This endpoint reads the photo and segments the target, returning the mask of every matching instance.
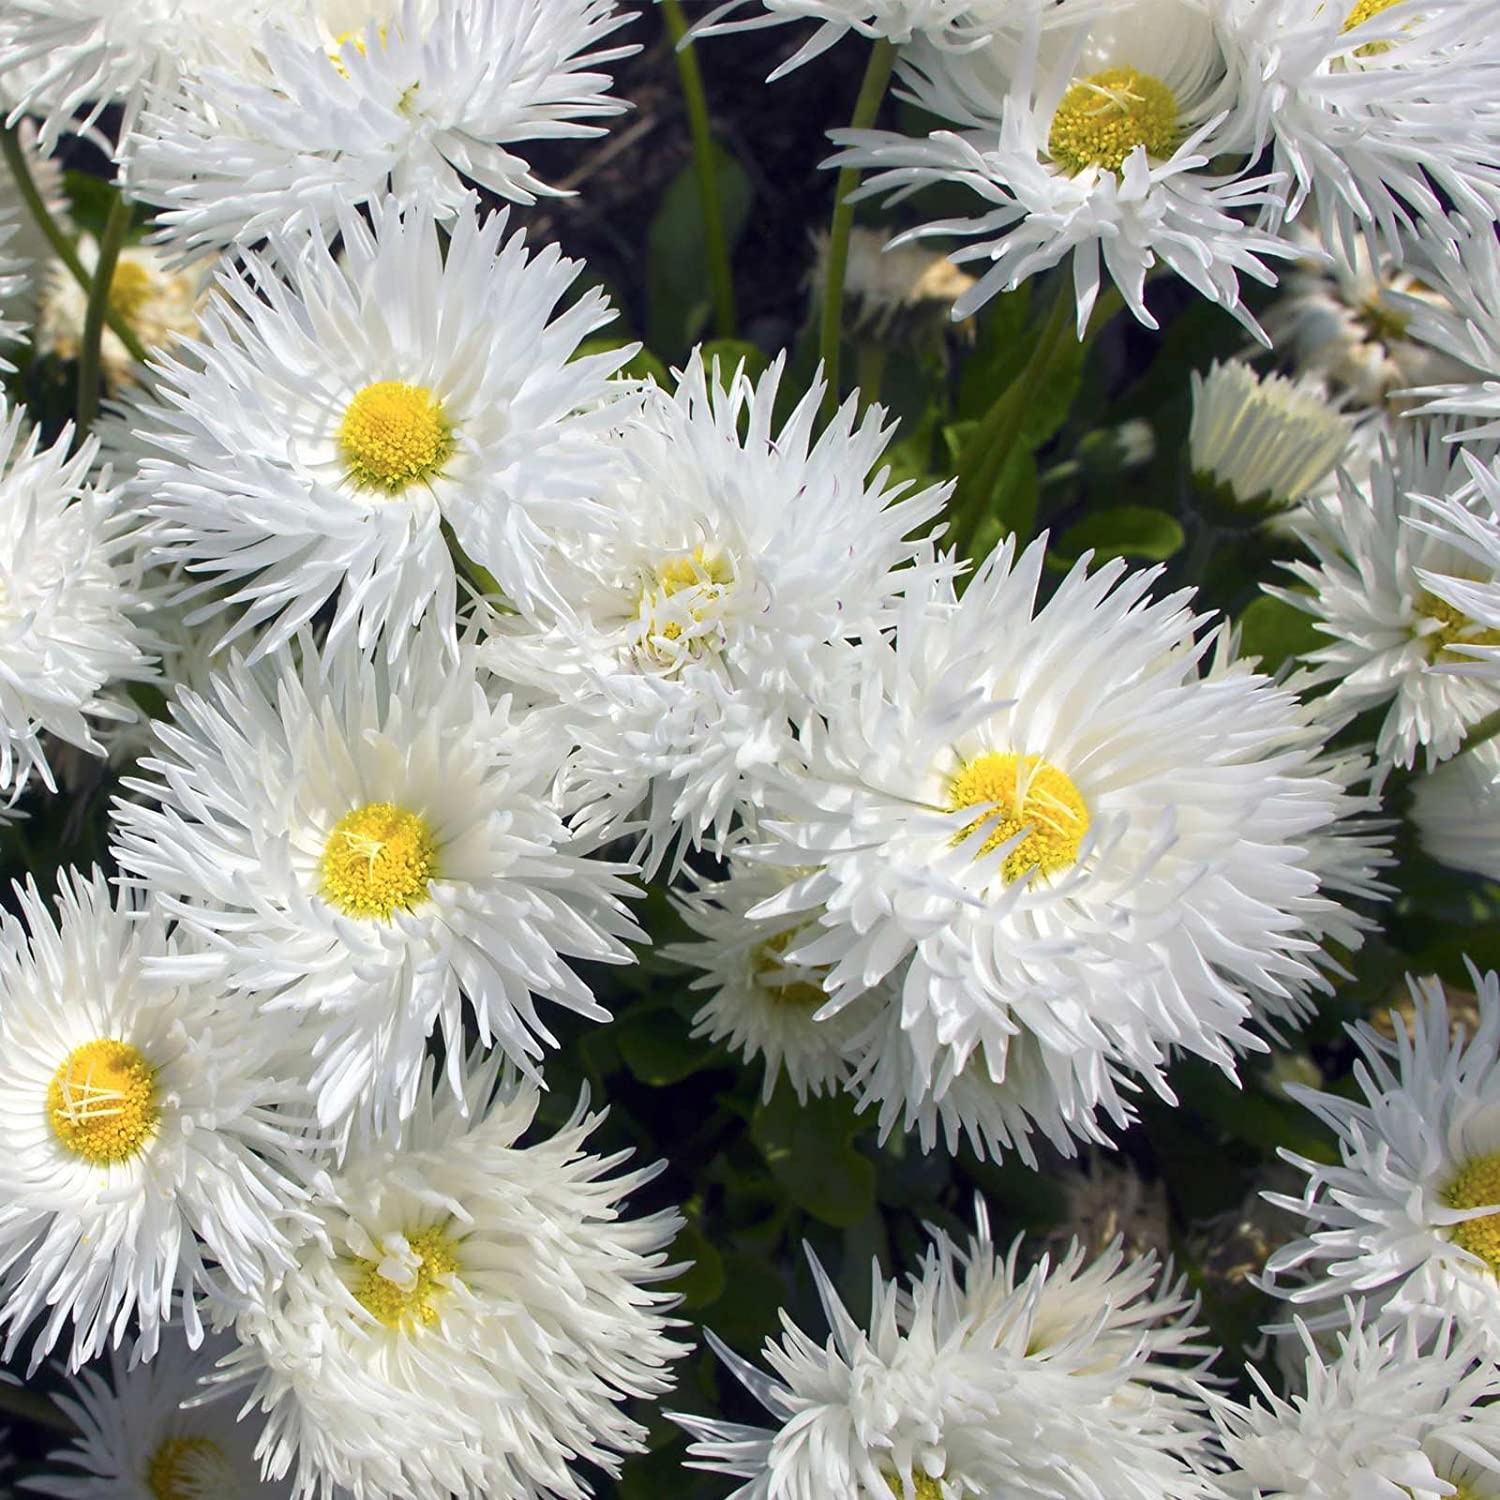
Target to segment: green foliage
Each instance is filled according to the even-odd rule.
[[[1143,506],[1126,505],[1090,514],[1063,532],[1054,545],[1053,554],[1060,562],[1070,562],[1091,549],[1097,564],[1116,557],[1163,561],[1177,553],[1184,543],[1184,531],[1180,522],[1167,512]]]

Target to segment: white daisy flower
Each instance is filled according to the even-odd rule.
[[[1350,424],[1330,405],[1326,391],[1318,383],[1271,374],[1262,376],[1243,361],[1214,362],[1207,375],[1191,373],[1193,406],[1189,437],[1190,462],[1195,478],[1212,489],[1226,491],[1231,509],[1263,512],[1284,509],[1318,488],[1330,476],[1350,441]]]
[[[996,1256],[981,1203],[978,1236],[962,1249],[939,1233],[908,1290],[881,1279],[876,1265],[868,1330],[855,1325],[814,1256],[808,1254],[832,1336],[821,1346],[783,1315],[784,1333],[764,1347],[773,1380],[708,1335],[720,1356],[778,1424],[768,1429],[673,1413],[695,1439],[689,1450],[691,1466],[745,1478],[735,1500],[811,1500],[834,1494],[854,1500],[959,1500],[966,1496],[1011,1495],[1030,1500],[1080,1500],[1103,1493],[1177,1499],[1218,1494],[1206,1471],[1206,1420],[1193,1373],[1204,1362],[1181,1284],[1153,1289],[1157,1271],[1150,1257],[1122,1270],[1117,1247],[1085,1270],[1077,1247],[1054,1269],[1046,1259],[1024,1277],[1017,1270],[1019,1244],[1004,1258]]]
[[[571,415],[606,398],[609,377],[632,349],[572,359],[581,341],[611,317],[603,294],[591,290],[557,317],[556,306],[582,267],[549,247],[530,258],[520,232],[504,242],[505,213],[480,223],[471,210],[456,219],[445,254],[430,212],[389,202],[375,206],[372,230],[352,214],[341,221],[343,256],[338,262],[322,240],[272,242],[287,279],[262,258],[247,255],[248,271],[227,269],[203,318],[203,341],[161,358],[154,402],[143,409],[136,436],[158,455],[143,459],[132,493],[158,522],[162,555],[235,590],[210,594],[204,615],[231,603],[248,605],[225,639],[267,623],[256,653],[277,650],[327,601],[338,598],[331,639],[350,633],[367,649],[384,629],[392,654],[427,613],[452,630],[456,575],[441,528],[450,524],[463,548],[495,573],[506,592],[524,599],[537,584],[537,560],[551,528],[587,511],[609,459],[590,438],[606,414]]]
[[[109,302],[149,352],[177,340],[196,338],[199,327],[199,312],[207,296],[208,267],[204,262],[186,269],[170,270],[157,252],[143,245],[122,248],[110,283]],[[77,359],[82,344],[89,295],[65,265],[55,260],[49,265],[40,301],[36,342],[37,352],[67,360]],[[101,337],[100,362],[104,376],[112,391],[133,382],[139,376],[134,361],[119,335],[106,326]],[[81,235],[76,247],[80,261],[92,277],[97,261],[98,245],[91,235]]]
[[[292,1262],[286,1238],[312,1172],[305,1148],[308,1111],[302,1089],[274,1072],[267,1041],[246,1025],[215,983],[162,983],[150,974],[152,960],[193,962],[165,933],[164,920],[123,893],[113,905],[106,879],[64,876],[55,912],[32,885],[18,893],[23,923],[8,914],[0,922],[0,1123],[7,1145],[0,1162],[0,1318],[8,1361],[33,1321],[46,1318],[32,1352],[33,1368],[73,1323],[69,1360],[74,1367],[121,1339],[134,1318],[148,1358],[179,1293],[188,1337],[195,1344],[203,1335],[191,1295],[220,1279],[241,1294]]]
[[[880,462],[891,432],[878,406],[859,417],[852,398],[820,433],[815,431],[823,386],[816,381],[778,429],[775,413],[784,359],[755,383],[740,369],[726,379],[694,353],[671,396],[653,386],[620,409],[611,447],[619,473],[599,494],[599,525],[555,532],[540,565],[556,607],[541,599],[495,641],[490,658],[498,673],[550,689],[566,704],[582,748],[569,770],[568,788],[587,830],[605,836],[639,832],[648,867],[711,836],[721,841],[792,750],[819,683],[838,669],[844,642],[888,628],[897,595],[933,572],[931,543],[917,535],[939,515],[952,485],[935,485],[912,495]]]
[[[946,1048],[938,1083],[978,1058],[990,1081],[1009,1084],[1012,1052],[1019,1068],[1016,1131],[1034,1121],[1065,1152],[1073,1134],[1101,1140],[1100,1112],[1123,1126],[1138,1079],[1170,1098],[1163,1072],[1169,1052],[1192,1051],[1232,1073],[1236,1051],[1262,1046],[1249,1027],[1259,1017],[1294,1018],[1319,980],[1320,939],[1334,921],[1347,921],[1309,841],[1334,835],[1341,818],[1367,807],[1317,755],[1322,735],[1292,695],[1218,651],[1182,593],[1153,602],[1147,592],[1156,575],[1112,562],[1090,576],[1080,563],[1036,609],[1045,546],[1039,541],[1017,560],[1012,539],[983,566],[958,602],[941,586],[903,610],[895,644],[868,642],[807,729],[807,770],[771,784],[762,857],[799,875],[753,916],[815,915],[808,936],[787,953],[793,963],[828,966],[829,1013],[910,961],[902,983],[902,1025],[926,1048]]]
[[[608,1018],[567,960],[630,961],[622,939],[640,935],[623,906],[622,866],[589,859],[546,797],[568,745],[552,719],[486,701],[468,644],[453,663],[436,631],[422,631],[398,669],[369,662],[346,643],[321,655],[302,639],[300,669],[285,652],[256,672],[234,658],[206,697],[180,690],[172,705],[172,724],[158,726],[159,754],[141,765],[159,780],[125,782],[151,801],[116,803],[117,859],[149,886],[173,917],[202,937],[213,956],[162,963],[168,973],[213,971],[242,1004],[298,1020],[297,1044],[325,1125],[387,1130],[415,1108],[427,1038],[440,1031],[454,1087],[461,1081],[465,997],[481,1037],[533,1075],[544,1044],[555,1045],[533,1002],[541,996],[595,1020]]]
[[[951,234],[977,241],[953,253],[954,263],[990,262],[978,283],[955,304],[954,316],[965,317],[998,293],[1057,263],[1071,260],[1080,333],[1089,319],[1105,271],[1141,323],[1158,327],[1144,302],[1145,275],[1160,261],[1263,338],[1240,299],[1239,276],[1270,283],[1276,279],[1260,257],[1295,254],[1288,242],[1244,224],[1235,214],[1275,197],[1277,179],[1207,170],[1243,130],[1238,99],[1207,0],[1127,0],[1103,13],[1089,0],[1059,0],[1058,5],[1028,5],[1024,38],[998,37],[983,48],[954,53],[918,43],[903,55],[898,71],[915,103],[955,125],[917,141],[892,132],[836,130],[829,135],[846,149],[829,163],[874,171],[858,194],[898,193],[944,180],[967,185],[990,206],[977,215],[928,223],[898,239]]]
[[[849,1045],[869,1012],[895,1000],[878,987],[869,997],[821,1021],[815,1015],[828,998],[822,987],[823,971],[788,962],[787,956],[806,924],[751,919],[747,912],[786,884],[776,873],[730,859],[728,879],[716,882],[693,875],[693,888],[674,894],[674,903],[696,938],[664,948],[663,956],[702,972],[689,986],[710,996],[694,1017],[693,1035],[724,1042],[748,1064],[764,1054],[763,1100],[768,1102],[783,1071],[801,1102],[808,1096],[835,1092],[849,1074]]]
[[[691,29],[694,37],[749,30],[805,19],[818,21],[818,27],[802,47],[768,76],[772,82],[820,55],[851,31],[868,38],[906,44],[921,36],[939,47],[960,48],[978,45],[1002,29],[1016,25],[1017,0],[723,0]],[[763,7],[757,14],[737,19],[725,19],[757,3]]]
[[[276,16],[261,32],[255,51],[226,68],[208,68],[146,119],[130,144],[125,165],[130,192],[159,208],[158,227],[184,249],[253,243],[298,218],[329,231],[355,206],[378,201],[388,190],[403,197],[422,191],[446,221],[467,214],[468,183],[522,204],[554,194],[514,149],[536,139],[597,137],[604,129],[591,121],[623,112],[604,69],[638,48],[605,44],[631,16],[610,0],[306,0]]]
[[[1311,195],[1324,242],[1348,248],[1363,233],[1393,254],[1419,225],[1445,235],[1445,200],[1465,213],[1492,217],[1500,203],[1500,122],[1492,106],[1500,56],[1493,30],[1467,1],[1363,0],[1329,5],[1323,0],[1224,0],[1221,31],[1244,90],[1242,111],[1254,128],[1254,145],[1274,145],[1274,168],[1288,180],[1288,190],[1264,199],[1264,215],[1272,226],[1297,216]]]
[[[0,19],[0,80],[11,105],[41,117],[41,144],[49,153],[61,133],[85,130],[108,104],[123,105],[122,134],[129,131],[151,90],[173,87],[184,75],[193,76],[213,61],[244,55],[259,24],[273,7],[272,0],[247,0],[243,4],[225,5],[216,0],[134,0],[127,8],[112,0],[8,0]]]
[[[1416,248],[1405,244],[1401,257],[1373,257],[1363,237],[1333,252],[1311,225],[1298,222],[1291,234],[1308,256],[1283,275],[1278,294],[1264,320],[1277,353],[1287,358],[1298,372],[1328,382],[1336,396],[1354,401],[1358,407],[1402,414],[1415,404],[1409,388],[1477,378],[1475,371],[1454,354],[1418,340],[1412,328],[1413,306],[1429,308],[1435,317],[1453,312],[1444,293],[1426,284],[1416,270],[1402,263]]]
[[[1245,1404],[1216,1396],[1214,1406],[1223,1445],[1235,1467],[1221,1481],[1231,1493],[1261,1500],[1351,1500],[1355,1497],[1403,1493],[1420,1500],[1494,1500],[1500,1489],[1500,1373],[1481,1345],[1445,1325],[1427,1340],[1414,1324],[1390,1330],[1357,1324],[1339,1334],[1334,1351],[1324,1351],[1299,1319],[1297,1329],[1305,1356],[1304,1391],[1289,1402],[1276,1394],[1256,1368],[1248,1369],[1257,1393]]]
[[[682,1221],[672,1212],[625,1218],[622,1201],[657,1174],[654,1168],[606,1177],[622,1158],[585,1155],[583,1142],[600,1121],[583,1103],[557,1135],[519,1147],[537,1107],[536,1091],[496,1085],[497,1062],[472,1062],[465,1097],[431,1098],[432,1066],[426,1068],[422,1101],[397,1143],[383,1141],[347,1161],[322,1208],[321,1234],[304,1244],[298,1266],[236,1322],[242,1346],[226,1364],[226,1378],[253,1377],[251,1397],[269,1414],[260,1452],[269,1479],[290,1474],[296,1500],[345,1486],[354,1500],[380,1500],[388,1495],[459,1496],[466,1500],[579,1500],[590,1491],[569,1466],[580,1458],[616,1475],[619,1454],[641,1450],[645,1431],[616,1407],[625,1397],[654,1397],[669,1387],[668,1362],[686,1351],[667,1336],[673,1294],[652,1287],[681,1269],[666,1263],[666,1249]]]
[[[1425,852],[1451,868],[1477,873],[1488,879],[1500,881],[1500,740],[1489,738],[1445,762],[1413,783],[1409,816]]]
[[[291,1500],[289,1484],[261,1480],[255,1450],[262,1424],[255,1420],[239,1420],[236,1401],[210,1398],[203,1388],[218,1361],[233,1349],[233,1340],[213,1334],[194,1352],[175,1328],[152,1359],[131,1369],[119,1350],[110,1351],[107,1370],[87,1367],[74,1378],[67,1393],[52,1398],[78,1430],[68,1446],[49,1453],[47,1470],[21,1481],[24,1489],[72,1500],[268,1500]]]
[[[1406,518],[1408,526],[1436,540],[1434,550],[1417,574],[1449,619],[1453,646],[1443,669],[1500,683],[1500,605],[1500,454],[1494,441],[1474,441],[1461,451],[1462,470],[1454,459],[1457,487],[1414,496],[1414,508]]]
[[[1286,1089],[1336,1134],[1339,1163],[1314,1162],[1283,1149],[1281,1156],[1308,1175],[1302,1196],[1268,1195],[1270,1201],[1306,1219],[1309,1233],[1272,1254],[1266,1265],[1267,1288],[1302,1306],[1354,1295],[1376,1297],[1381,1315],[1392,1321],[1452,1318],[1500,1340],[1500,1003],[1497,976],[1474,974],[1480,1020],[1472,1037],[1452,1030],[1442,986],[1436,979],[1410,980],[1414,1007],[1411,1027],[1397,1014],[1391,1040],[1363,1021],[1349,1029],[1362,1057],[1354,1072],[1361,1098],[1349,1098],[1289,1084]]]
[[[1307,653],[1308,683],[1330,683],[1327,702],[1332,713],[1354,714],[1389,704],[1375,743],[1378,763],[1410,768],[1421,751],[1429,768],[1457,752],[1469,727],[1500,706],[1500,683],[1442,669],[1465,661],[1464,647],[1495,645],[1500,639],[1433,592],[1425,581],[1432,574],[1455,575],[1467,571],[1467,558],[1451,543],[1407,523],[1418,511],[1417,495],[1454,497],[1470,477],[1459,450],[1445,443],[1441,433],[1410,425],[1388,444],[1364,487],[1343,476],[1338,495],[1310,500],[1292,525],[1316,561],[1284,564],[1301,586],[1266,590],[1310,615],[1330,642]]]
[[[99,726],[135,718],[133,708],[105,690],[112,681],[146,679],[153,675],[131,614],[140,604],[134,523],[115,491],[88,482],[99,444],[90,437],[69,457],[71,425],[51,447],[42,447],[36,430],[27,431],[22,409],[11,410],[0,396],[0,636],[0,790],[18,795],[33,772],[51,790],[56,784],[41,734],[102,756]]]

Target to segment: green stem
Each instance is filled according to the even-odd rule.
[[[123,196],[115,194],[101,241],[88,300],[79,359],[77,397],[77,437],[80,441],[89,431],[97,414],[100,396],[102,339],[115,271],[123,241],[131,220],[131,211]]]
[[[76,1435],[77,1429],[73,1422],[51,1401],[21,1387],[0,1382],[0,1411],[53,1432],[70,1436]]]
[[[20,140],[18,127],[0,128],[0,148],[23,201],[54,253],[85,291],[92,291],[92,278],[82,263],[72,242],[55,220],[36,186]],[[106,321],[111,330],[120,338],[135,361],[145,363],[147,351],[124,318],[114,308],[107,308]]]
[[[840,365],[844,291],[855,208],[849,200],[862,175],[857,167],[843,167],[838,174],[830,229],[820,329],[820,354],[826,386],[823,406],[825,418],[830,418],[837,409],[841,395]],[[883,38],[873,43],[850,124],[853,129],[869,129],[873,124],[888,87],[898,51],[895,43]]]
[[[1500,710],[1495,710],[1477,722],[1469,731],[1460,750],[1465,751],[1473,750],[1493,738],[1500,733]]]
[[[662,0],[664,20],[675,45],[675,55],[693,142],[695,165],[699,185],[705,245],[713,285],[716,328],[719,338],[733,339],[737,322],[733,277],[719,189],[718,165],[710,125],[706,94],[694,47],[684,40],[689,29],[679,0]]]
[[[859,408],[861,416],[871,403],[878,401],[888,356],[887,346],[878,339],[870,337],[859,340],[856,350],[855,377],[860,396]]]

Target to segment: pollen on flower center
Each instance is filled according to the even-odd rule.
[[[129,1043],[112,1039],[96,1039],[74,1049],[59,1068],[48,1086],[47,1107],[53,1131],[65,1147],[95,1165],[117,1164],[136,1156],[155,1132],[159,1118],[154,1071],[140,1051]]]
[[[1440,1195],[1449,1208],[1467,1209],[1500,1202],[1500,1152],[1494,1152],[1468,1161]],[[1486,1262],[1493,1271],[1500,1275],[1500,1211],[1451,1225],[1450,1232],[1452,1241]]]
[[[978,853],[988,853],[1019,834],[1026,834],[1005,858],[1001,871],[1006,882],[1016,881],[1034,867],[1044,876],[1054,875],[1075,863],[1090,822],[1087,806],[1073,781],[1062,771],[1035,755],[989,752],[963,765],[948,785],[948,810],[984,808],[986,816],[968,824],[954,840],[956,844],[984,825],[992,830]]]
[[[438,876],[437,845],[431,826],[420,814],[384,801],[359,806],[339,820],[329,835],[320,864],[322,897],[347,915],[389,919],[396,910],[410,910],[427,898],[430,881]]]
[[[394,495],[437,474],[450,455],[454,446],[452,426],[439,403],[428,388],[387,380],[363,387],[350,401],[337,434],[338,447],[350,477],[357,486]]]
[[[684,644],[690,647],[701,642],[701,632],[694,628],[702,626],[727,586],[736,581],[731,563],[718,549],[706,546],[660,561],[640,599],[639,614],[645,647],[653,655],[674,660],[684,649],[677,644],[687,638]]]
[[[153,287],[151,275],[143,266],[133,261],[120,260],[117,264],[110,283],[109,303],[128,323],[135,318],[151,295]]]
[[[776,934],[757,945],[752,954],[752,968],[758,987],[775,1001],[789,1006],[818,1007],[828,999],[827,993],[815,979],[794,977],[799,971],[788,967],[784,959],[785,952],[801,935],[800,929],[792,928]],[[808,970],[808,974],[821,974],[827,970]]]
[[[220,1445],[210,1439],[177,1437],[164,1440],[152,1456],[146,1468],[146,1486],[153,1500],[197,1500],[206,1493],[226,1494],[234,1492],[236,1476],[228,1459]]]
[[[436,1225],[407,1236],[407,1243],[417,1263],[414,1269],[407,1268],[404,1280],[397,1280],[382,1272],[378,1263],[358,1257],[353,1263],[358,1276],[351,1290],[355,1298],[378,1322],[391,1329],[407,1329],[418,1323],[427,1327],[438,1321],[437,1299],[446,1286],[438,1278],[459,1272],[457,1245]]]
[[[942,1492],[939,1480],[921,1471],[912,1470],[912,1492],[916,1500],[942,1500]],[[886,1470],[881,1472],[893,1496],[900,1500],[905,1500],[906,1492],[901,1477],[892,1471]]]
[[[1401,0],[1359,0],[1349,12],[1341,30],[1346,33],[1375,16],[1380,14],[1396,5]]]
[[[1164,83],[1127,65],[1106,69],[1071,84],[1054,113],[1048,139],[1048,152],[1053,161],[1074,175],[1095,166],[1118,173],[1132,150],[1140,144],[1151,158],[1171,157],[1179,136],[1177,99]]]
[[[1500,646],[1500,630],[1481,628],[1461,611],[1446,601],[1424,592],[1417,600],[1414,607],[1419,621],[1418,635],[1431,659],[1457,661],[1466,660],[1466,654],[1455,646]],[[1421,621],[1436,621],[1438,628],[1430,629],[1420,626]]]

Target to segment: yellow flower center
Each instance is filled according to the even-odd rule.
[[[456,1244],[445,1235],[440,1227],[432,1226],[407,1237],[408,1246],[419,1263],[404,1284],[383,1274],[376,1262],[360,1258],[353,1261],[357,1279],[352,1289],[354,1297],[378,1322],[391,1329],[408,1329],[418,1323],[427,1327],[438,1321],[437,1298],[446,1287],[438,1278],[458,1273],[459,1267]]]
[[[987,815],[966,826],[953,842],[958,843],[984,825],[992,830],[978,853],[986,854],[1019,834],[1026,834],[1005,858],[1001,871],[1006,882],[1014,882],[1034,867],[1044,876],[1054,875],[1075,863],[1090,822],[1087,806],[1073,781],[1063,772],[1035,755],[989,752],[965,764],[948,784],[948,809],[984,808]]]
[[[450,456],[454,447],[453,430],[440,403],[427,388],[388,380],[363,387],[349,403],[336,438],[350,478],[358,487],[379,490],[392,496],[435,475]]]
[[[322,897],[347,915],[389,919],[397,909],[410,910],[427,898],[429,882],[437,876],[437,845],[431,826],[420,814],[385,801],[361,805],[341,818],[330,833],[320,864]]]
[[[1500,1204],[1500,1151],[1473,1159],[1464,1165],[1441,1195],[1447,1206],[1457,1209],[1469,1209],[1491,1204]],[[1452,1241],[1483,1260],[1494,1271],[1500,1274],[1500,1211],[1451,1225],[1450,1232]]]
[[[154,1072],[140,1051],[127,1042],[100,1038],[75,1048],[57,1071],[48,1086],[47,1105],[53,1131],[65,1147],[95,1165],[119,1164],[137,1155],[156,1130],[159,1118]]]
[[[235,1476],[223,1449],[212,1440],[201,1438],[168,1438],[160,1444],[148,1463],[145,1476],[147,1488],[154,1500],[209,1500],[233,1491]]]
[[[792,1006],[817,1007],[827,1001],[828,994],[815,979],[796,977],[800,972],[824,974],[827,968],[803,971],[787,966],[784,958],[785,952],[801,935],[801,929],[792,928],[776,934],[757,945],[752,954],[752,968],[758,987],[776,1002]]]
[[[911,1492],[916,1500],[942,1500],[942,1492],[939,1480],[921,1471],[912,1470]],[[900,1476],[892,1471],[886,1470],[882,1474],[893,1496],[900,1500],[904,1500],[907,1493]]]
[[[1387,345],[1406,338],[1410,320],[1395,308],[1386,304],[1378,296],[1365,301],[1358,310],[1358,316],[1369,336]]]
[[[1424,592],[1415,603],[1415,611],[1419,618],[1438,621],[1438,629],[1418,633],[1430,659],[1453,661],[1471,660],[1464,651],[1454,649],[1458,645],[1500,646],[1500,630],[1482,628],[1449,602]]]
[[[734,582],[734,572],[727,558],[714,547],[698,547],[690,553],[665,559],[656,566],[652,582],[643,592],[638,610],[646,649],[653,655],[670,660],[678,658],[684,648],[676,644],[686,636],[688,649],[701,648],[703,635],[692,627],[701,626],[726,587]]]
[[[1095,166],[1119,173],[1127,156],[1137,145],[1144,147],[1149,158],[1169,158],[1179,139],[1178,108],[1174,95],[1164,83],[1129,66],[1111,67],[1071,84],[1055,112],[1047,141],[1050,158],[1073,176]]]
[[[1346,33],[1363,23],[1393,7],[1401,0],[1359,0],[1349,12],[1341,30]]]
[[[152,277],[144,267],[133,261],[119,260],[110,282],[109,303],[128,322],[134,320],[152,293],[153,287]]]

